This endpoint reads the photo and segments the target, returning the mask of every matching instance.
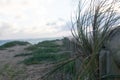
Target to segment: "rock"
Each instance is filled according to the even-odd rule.
[[[113,58],[115,62],[115,64],[116,62],[119,67],[120,65],[120,26],[118,26],[118,27],[111,31],[110,38],[109,39],[107,48],[110,50],[111,54],[112,57],[113,55]]]
[[[120,67],[120,52],[119,50],[116,54],[115,52],[114,59],[116,64]]]

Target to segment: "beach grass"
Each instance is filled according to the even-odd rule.
[[[56,45],[55,40],[53,40],[49,41],[51,40],[47,41],[40,42],[37,44],[35,44],[24,49],[26,50],[30,50],[31,51],[36,50],[40,48],[54,48],[54,50],[56,46],[58,48],[62,46],[57,44]]]
[[[20,41],[10,41],[12,42],[8,42],[4,44],[1,46],[0,45],[0,50],[4,49],[18,45],[26,45],[31,43]]]
[[[4,64],[2,68],[0,68],[0,80],[18,80],[17,79],[20,75],[20,79],[22,79],[23,80],[26,76],[25,72],[25,68],[23,67],[20,69],[18,69],[12,65],[8,64],[5,64],[5,66]],[[5,79],[4,78],[5,76],[7,78]],[[4,77],[3,76],[4,74]]]
[[[28,65],[33,64],[38,64],[42,62],[43,61],[50,61],[54,62],[59,61],[63,59],[65,59],[69,57],[69,53],[59,53],[63,51],[62,48],[63,46],[56,44],[54,40],[50,40],[52,41],[46,41],[40,42],[37,44],[31,46],[25,49],[32,51],[31,54],[30,52],[31,57],[28,58],[23,61],[23,63]],[[19,56],[25,56],[29,55],[29,53],[24,54],[26,53],[22,54],[16,55],[16,57]]]
[[[32,53],[23,53],[19,54],[16,54],[14,57],[26,56],[32,55]]]
[[[38,46],[45,47],[57,47],[61,46],[57,44],[56,45],[55,40],[51,40],[53,41],[46,41],[40,42],[36,45]]]
[[[43,60],[43,62],[47,61],[48,62],[54,62],[59,61],[65,59],[69,57],[69,54],[57,54],[43,53],[38,53],[40,54],[35,54],[31,57],[24,60],[23,63],[27,65],[38,64],[40,64]]]

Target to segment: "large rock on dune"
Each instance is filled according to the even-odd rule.
[[[111,79],[109,80],[120,80],[120,26],[116,28],[111,31],[109,38],[107,42],[106,44],[105,42],[105,47],[100,53],[100,58],[99,56],[100,60],[100,67],[101,77],[103,77],[103,79],[101,80],[105,80],[109,78]],[[112,79],[111,77],[112,75]]]
[[[107,47],[109,50],[114,60],[119,67],[120,67],[120,26],[116,28],[111,32],[109,40],[107,44],[108,44]]]

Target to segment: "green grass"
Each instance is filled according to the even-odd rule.
[[[4,80],[5,76],[7,80],[17,80],[17,79],[19,76],[21,80],[25,80],[24,79],[26,76],[25,72],[25,68],[24,67],[17,69],[19,68],[16,68],[13,66],[9,64],[5,64],[5,66],[4,64],[2,68],[0,68],[0,80]]]
[[[66,73],[75,74],[76,73],[75,66],[75,61],[73,61],[69,63],[63,67],[63,71]]]
[[[57,74],[62,75],[64,79],[63,80],[77,80],[75,79],[76,77],[76,73],[77,75],[76,70],[76,66],[75,61],[73,61],[63,66],[59,69],[58,68],[57,72],[55,72],[54,76],[59,76],[55,74]],[[69,76],[69,79],[68,78]],[[55,80],[55,79],[54,78],[54,80]]]
[[[38,64],[42,62],[43,61],[47,61],[52,62],[50,61],[54,62],[59,61],[65,59],[69,57],[69,56],[68,52],[67,54],[57,54],[43,53],[38,53],[40,54],[35,54],[31,57],[24,60],[23,63],[27,65],[36,64]]]
[[[16,54],[14,57],[26,56],[32,55],[32,53],[23,53],[19,54]]]
[[[29,53],[24,53],[16,55],[13,57],[26,56],[31,55],[31,57],[29,57],[23,60],[22,63],[24,63],[26,65],[31,65],[36,64],[47,63],[45,62],[50,63],[48,62],[56,64],[57,63],[67,59],[70,58],[70,52],[62,52],[63,50],[62,51],[63,46],[55,44],[55,42],[53,41],[44,41],[42,42],[41,42],[35,45],[29,46],[31,47],[26,48],[26,50],[29,50],[33,52]],[[75,69],[75,61],[74,61],[72,62],[71,62],[63,67],[62,68],[61,70],[66,74],[73,75],[75,75],[76,70]]]
[[[15,55],[14,57],[24,56],[28,56],[31,55],[31,57],[29,57],[23,60],[22,63],[27,64],[25,65],[40,64],[42,62],[47,62],[45,61],[50,62],[55,62],[60,61],[66,59],[70,57],[70,53],[65,52],[67,53],[58,53],[64,51],[62,50],[63,46],[56,44],[54,40],[50,41],[46,41],[40,42],[37,44],[31,46],[25,49],[28,50],[33,51],[30,53],[24,53]]]
[[[39,48],[35,45],[32,45],[24,49],[27,50],[32,51],[37,49]]]
[[[47,48],[47,49],[50,48],[49,50],[51,50],[52,49],[53,50],[54,49],[62,47],[62,46],[55,43],[56,40],[51,40],[51,41],[43,41],[43,42],[40,42],[37,44],[27,47],[25,50],[30,50],[31,51],[37,50],[41,48]],[[52,49],[52,48],[54,48]]]
[[[68,57],[69,54],[68,53],[64,54],[58,54],[61,50],[61,48],[59,47],[42,47],[44,48],[39,48],[33,51],[32,53],[32,57],[26,59],[22,62],[28,65],[29,63],[29,65],[32,64],[37,64],[42,62],[40,61],[57,61]]]
[[[54,40],[50,41],[46,41],[40,42],[37,44],[31,46],[25,49],[28,50],[33,51],[30,53],[31,57],[28,58],[23,61],[23,63],[28,65],[33,64],[38,64],[42,62],[43,61],[53,61],[53,62],[61,60],[68,57],[68,53],[64,54],[57,54],[62,51],[62,46],[61,45],[57,45]],[[24,54],[15,55],[15,57],[21,56],[25,56],[29,55],[29,53],[22,53]]]
[[[8,42],[5,44],[1,46],[0,47],[1,50],[4,49],[18,45],[26,45],[31,43],[20,41],[11,41],[13,42]]]
[[[37,49],[32,53],[56,53],[60,51],[61,51],[61,49],[57,47],[53,48],[54,47],[49,48],[51,47],[47,48],[41,48]]]
[[[44,47],[59,47],[61,45],[55,44],[55,41],[53,40],[51,41],[44,41],[37,44],[37,46]]]

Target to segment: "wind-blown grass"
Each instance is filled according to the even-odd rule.
[[[54,69],[50,72],[49,72],[43,77],[48,77],[53,73],[72,61],[74,61],[78,58],[80,58],[80,62],[81,66],[78,68],[77,69],[76,74],[77,72],[76,77],[74,80],[101,80],[101,77],[99,69],[99,54],[103,47],[105,42],[106,42],[113,27],[118,26],[120,22],[120,16],[115,9],[115,7],[117,7],[119,8],[116,3],[120,3],[114,0],[90,0],[88,3],[87,0],[80,0],[78,7],[78,14],[76,15],[76,19],[74,23],[72,23],[72,33],[75,40],[76,45],[78,45],[77,49],[79,49],[75,52],[77,52],[77,54],[75,58],[72,58],[62,62],[61,63],[56,65]]]

